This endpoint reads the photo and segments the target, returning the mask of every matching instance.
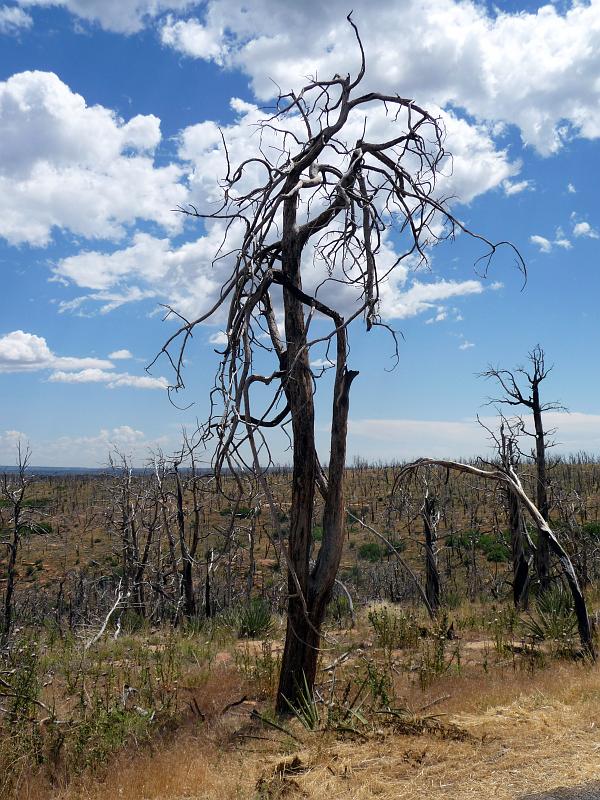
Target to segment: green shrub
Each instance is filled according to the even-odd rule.
[[[241,638],[252,638],[265,637],[271,632],[273,625],[273,621],[271,611],[268,603],[263,598],[253,598],[249,604],[238,609],[236,616],[238,635]]]
[[[381,560],[383,554],[380,545],[375,542],[367,542],[360,546],[358,552],[360,558],[374,563]]]
[[[504,563],[508,561],[510,557],[510,550],[504,541],[495,536],[487,534],[483,534],[479,537],[478,548],[482,551],[489,562],[496,563]]]
[[[551,588],[539,596],[536,600],[535,614],[523,622],[524,633],[533,640],[538,642],[545,641],[551,642],[555,651],[559,654],[571,653],[577,644],[577,622],[571,597],[564,589],[562,585],[558,585]]]

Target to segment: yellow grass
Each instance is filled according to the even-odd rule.
[[[364,739],[309,732],[294,727],[303,744],[295,743],[250,720],[247,708],[236,708],[204,729],[188,727],[154,752],[121,759],[109,771],[105,781],[73,786],[68,791],[52,793],[53,800],[113,800],[227,800],[235,798],[303,798],[323,800],[340,797],[355,800],[419,798],[465,800],[489,798],[504,800],[533,796],[560,787],[596,787],[588,797],[600,798],[600,668],[560,663],[532,676],[506,673],[501,680],[488,676],[454,681],[452,698],[430,710],[464,708],[446,719],[471,735],[463,742],[432,735],[400,736],[384,725]],[[265,738],[239,738],[237,731],[246,735]],[[30,799],[42,797],[31,790]]]

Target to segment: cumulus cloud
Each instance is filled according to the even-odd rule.
[[[55,277],[92,292],[63,303],[60,309],[80,312],[87,303],[102,303],[101,310],[108,311],[125,302],[154,297],[165,300],[188,318],[208,309],[231,271],[233,259],[222,255],[215,261],[216,253],[225,254],[238,246],[242,228],[236,225],[228,229],[219,220],[205,223],[205,234],[195,241],[174,247],[169,239],[138,232],[128,247],[104,251],[87,250],[61,260],[55,267]],[[256,124],[265,114],[255,105],[234,98],[232,106],[237,118],[221,130],[212,122],[204,122],[184,128],[179,139],[179,157],[190,166],[190,199],[201,213],[211,213],[223,197],[219,179],[227,171],[227,158],[223,147],[222,134],[227,142],[230,163],[242,163],[259,145]],[[438,183],[439,196],[459,198],[467,203],[482,192],[499,185],[517,169],[505,151],[497,151],[487,129],[467,123],[455,115],[440,111],[449,134],[454,139],[453,158],[444,164]],[[404,318],[426,310],[437,300],[482,291],[479,281],[417,283],[409,287],[409,270],[405,262],[394,267],[393,274],[381,284],[382,314],[389,318]],[[355,307],[357,299],[356,286],[339,286],[338,275],[328,276],[328,266],[317,258],[306,260],[304,282],[307,291],[318,291],[322,301],[334,300],[342,313]],[[345,134],[349,142],[362,135],[365,125],[367,138],[384,141],[397,134],[398,121],[381,107],[351,114]],[[395,264],[402,247],[401,237],[393,239],[387,232],[383,235],[379,261],[382,275]],[[250,164],[235,189],[240,192],[247,191],[263,178],[259,164]],[[259,141],[262,148],[276,153],[282,144],[281,135],[267,128]],[[302,136],[302,120],[290,117],[287,124],[293,133]],[[325,155],[331,163],[343,166],[340,155],[332,150]],[[318,212],[320,199],[318,192],[311,200],[313,214]]]
[[[483,284],[477,280],[456,281],[448,280],[440,280],[427,283],[415,280],[408,288],[387,288],[385,285],[382,291],[383,299],[383,308],[387,317],[398,319],[407,319],[435,307],[439,302],[450,298],[475,294],[481,294],[484,290]]]
[[[583,221],[575,224],[573,228],[573,235],[576,237],[583,237],[595,239],[600,238],[598,233],[587,221]]]
[[[180,180],[183,174],[180,167],[173,164],[162,167],[154,166],[153,153],[161,139],[160,122],[154,115],[138,115],[126,122],[109,109],[99,106],[88,106],[83,97],[75,93],[52,72],[31,71],[16,74],[0,84],[0,234],[12,244],[26,243],[42,246],[49,242],[54,228],[67,229],[86,238],[120,239],[126,232],[127,227],[139,219],[152,221],[174,233],[181,229],[181,218],[169,210],[186,201],[186,191]],[[133,199],[131,186],[137,187]]]
[[[52,382],[73,383],[101,383],[110,388],[130,387],[144,389],[164,389],[169,385],[165,377],[154,377],[146,375],[139,376],[114,371],[113,363],[106,359],[57,356],[49,347],[44,337],[19,330],[0,336],[0,373],[34,372],[48,370],[54,370],[48,379]],[[123,355],[129,351],[116,351],[119,358],[131,357]]]
[[[551,253],[554,247],[558,247],[565,250],[568,250],[572,248],[572,244],[570,240],[564,236],[564,232],[559,228],[554,239],[550,240],[540,235],[531,235],[529,241],[538,248],[541,253],[546,254]]]
[[[33,23],[32,17],[22,9],[15,6],[8,6],[4,5],[0,7],[0,34],[12,35],[16,35],[22,30],[29,29]]]
[[[440,105],[460,107],[477,119],[517,125],[524,141],[545,155],[558,151],[571,135],[595,139],[600,135],[600,89],[595,78],[600,69],[599,2],[573,3],[563,11],[549,3],[534,11],[504,12],[475,2],[451,0],[380,0],[376,15],[369,0],[358,0],[352,5],[368,57],[367,85]],[[208,0],[203,14],[189,19],[168,18],[162,27],[162,42],[187,55],[241,68],[248,74],[259,99],[272,97],[274,83],[285,87],[302,85],[307,75],[317,73],[322,77],[357,69],[358,55],[352,32],[344,21],[348,8],[344,0],[333,0],[325,5],[315,0],[292,5],[275,0],[258,0],[246,6],[232,0]]]
[[[65,8],[80,19],[100,24],[104,29],[120,33],[129,34],[139,31],[146,22],[150,21],[165,11],[176,10],[180,11],[194,5],[194,0],[18,0],[21,6],[55,6]]]
[[[66,370],[89,369],[103,369],[112,367],[112,363],[105,359],[69,357],[58,356],[51,351],[44,337],[18,330],[4,335],[0,337],[0,373],[37,371],[47,369],[62,369]]]
[[[542,236],[538,235],[530,235],[530,242],[539,248],[540,252],[545,253],[550,253],[552,249],[552,242],[546,238]]]
[[[121,349],[113,352],[109,354],[109,358],[113,360],[124,360],[133,358],[132,353],[127,349]]]

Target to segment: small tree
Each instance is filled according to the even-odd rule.
[[[205,427],[205,437],[215,443],[214,465],[218,476],[224,467],[234,472],[253,468],[269,498],[266,474],[270,459],[264,431],[290,423],[293,450],[292,491],[287,552],[288,582],[287,629],[277,700],[278,711],[286,711],[315,680],[323,620],[340,562],[344,537],[344,474],[350,390],[358,372],[348,368],[348,328],[353,321],[363,319],[368,331],[385,324],[379,314],[382,287],[406,259],[424,263],[428,246],[466,230],[441,198],[436,184],[443,166],[449,167],[442,122],[409,98],[360,89],[365,73],[364,51],[351,17],[362,62],[357,74],[310,80],[300,92],[279,95],[272,114],[257,125],[257,152],[233,168],[224,142],[228,168],[222,184],[223,203],[215,213],[203,215],[193,209],[185,212],[225,226],[225,241],[214,262],[232,259],[231,273],[213,307],[194,320],[186,320],[162,347],[177,373],[176,389],[183,386],[182,365],[186,346],[196,326],[225,312],[227,338],[212,395],[213,412]],[[332,374],[330,455],[326,472],[316,457],[314,396],[318,380],[327,369],[311,369],[311,349],[317,345],[325,346]],[[316,483],[324,497],[322,543],[312,568],[310,564]],[[320,266],[323,276],[311,293],[307,291],[311,264]],[[313,331],[316,317],[329,322],[329,331]],[[394,230],[399,253],[393,254],[388,243]],[[273,369],[264,369],[267,353],[276,357]],[[488,260],[497,246],[485,241]],[[256,413],[258,393],[264,409]],[[390,137],[380,136],[387,124]]]
[[[491,403],[527,408],[531,411],[535,430],[529,434],[535,440],[534,458],[536,469],[536,505],[544,520],[548,523],[550,507],[548,491],[547,457],[546,452],[549,445],[548,438],[554,431],[545,431],[542,416],[545,412],[555,410],[565,410],[562,405],[554,401],[543,403],[540,397],[540,385],[553,367],[546,367],[544,351],[538,343],[528,355],[530,367],[518,367],[512,371],[491,366],[482,373],[482,377],[495,379],[500,385],[504,393],[502,397],[491,399]],[[550,581],[550,547],[547,539],[541,536],[536,549],[536,570],[541,590],[547,589]],[[527,433],[525,425],[522,430]]]

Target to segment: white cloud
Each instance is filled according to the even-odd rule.
[[[23,6],[59,6],[65,8],[81,19],[91,22],[97,22],[105,29],[121,33],[130,34],[139,31],[146,22],[169,10],[183,10],[195,4],[195,0],[17,0]]]
[[[367,87],[402,93],[426,103],[465,108],[475,119],[518,125],[524,141],[546,155],[560,149],[566,139],[577,135],[592,139],[600,136],[600,88],[596,79],[600,68],[600,5],[594,0],[589,3],[575,2],[563,12],[549,3],[534,11],[503,12],[475,2],[450,0],[380,0],[375,11],[370,0],[356,0],[352,7],[368,56]],[[286,88],[303,84],[306,75],[317,73],[322,77],[357,69],[358,55],[352,32],[344,19],[349,9],[345,0],[332,0],[326,5],[313,0],[292,4],[278,0],[257,0],[244,6],[235,0],[209,0],[202,19],[168,20],[162,28],[162,42],[190,56],[205,58],[243,69],[249,76],[257,96],[264,100],[272,96],[274,83]]]
[[[55,277],[67,280],[79,287],[100,290],[61,304],[61,310],[77,310],[89,301],[102,303],[101,311],[108,312],[125,303],[156,297],[169,302],[181,313],[192,316],[214,301],[231,265],[227,258],[213,266],[213,259],[223,239],[223,229],[218,225],[213,225],[206,236],[174,248],[168,239],[160,239],[144,233],[137,233],[129,247],[111,252],[87,251],[61,260],[55,267]]]
[[[124,360],[133,358],[132,353],[127,349],[120,349],[109,354],[109,358],[113,360]]]
[[[101,312],[107,312],[125,303],[151,297],[166,301],[189,319],[211,306],[232,267],[232,258],[214,259],[218,251],[225,253],[238,246],[241,227],[233,226],[227,233],[227,244],[223,246],[225,228],[219,221],[205,223],[205,235],[175,248],[169,239],[138,232],[128,246],[120,249],[86,250],[63,259],[54,267],[55,278],[93,291],[60,304],[60,310],[85,313],[90,303],[101,303]],[[264,118],[264,112],[255,105],[234,98],[231,103],[236,119],[221,131],[214,122],[204,122],[184,128],[179,139],[179,155],[189,170],[190,199],[201,213],[210,213],[222,198],[222,188],[219,181],[226,172],[227,161],[221,134],[226,138],[230,163],[240,163],[260,146],[276,154],[283,138],[271,129],[264,130],[259,142],[255,123]],[[468,123],[452,113],[434,109],[442,115],[451,142],[452,160],[447,159],[437,185],[438,196],[453,197],[467,203],[481,193],[500,185],[518,170],[518,165],[511,162],[506,151],[496,149],[487,127]],[[382,314],[390,319],[412,316],[449,297],[481,292],[479,281],[417,283],[408,288],[408,268],[404,264],[396,267],[393,276],[382,284]],[[357,289],[329,280],[325,263],[307,258],[304,279],[306,291],[317,291],[324,302],[334,298],[342,313],[356,306]],[[368,114],[355,112],[351,115],[345,135],[350,142],[362,135],[366,123],[367,137],[384,141],[397,133],[397,126],[403,122],[387,115],[385,108],[379,107]],[[396,262],[398,254],[389,236],[385,233],[379,258],[382,274]],[[249,165],[235,189],[243,192],[261,178],[261,168],[255,164]],[[288,121],[289,129],[302,136],[302,121],[291,117]],[[340,156],[331,150],[326,157],[336,164]],[[318,195],[311,200],[314,214],[320,201]]]
[[[316,369],[327,369],[331,368],[335,366],[334,362],[327,358],[319,358],[310,361],[310,366]]]
[[[474,343],[466,339],[464,339],[459,346],[459,350],[466,350],[475,347]]]
[[[573,194],[577,193],[576,192],[576,189],[574,185],[572,183],[568,183],[567,188],[568,193]]]
[[[597,231],[593,229],[591,225],[587,221],[583,221],[575,224],[573,228],[573,235],[576,237],[585,237],[594,239],[598,239],[599,235]]]
[[[168,381],[163,377],[139,376],[94,368],[89,368],[74,372],[56,371],[49,376],[49,382],[72,383],[104,383],[109,389],[127,387],[142,389],[167,389]]]
[[[222,331],[219,331],[210,335],[209,339],[209,343],[219,346],[226,345],[228,342],[228,338],[226,332]]]
[[[554,240],[554,244],[558,247],[563,249],[568,250],[572,248],[572,243],[566,238],[561,237]]]
[[[0,84],[0,234],[12,244],[26,243],[42,246],[49,242],[54,228],[67,229],[76,234],[89,238],[119,239],[137,219],[150,220],[173,232],[181,230],[181,217],[170,210],[186,201],[186,189],[179,181],[183,170],[174,164],[159,168],[154,166],[153,153],[161,139],[160,122],[154,115],[139,115],[126,122],[109,109],[99,106],[87,106],[84,98],[73,92],[54,73],[37,71],[16,74]]]
[[[429,283],[424,283],[415,280],[409,288],[405,290],[391,287],[387,284],[382,287],[382,304],[384,313],[388,318],[401,319],[412,317],[435,306],[438,302],[449,298],[474,294],[481,294],[484,290],[482,283],[476,280],[468,280],[459,282],[450,280],[440,280]]]
[[[542,236],[538,235],[531,235],[530,238],[530,242],[539,248],[540,252],[545,253],[550,253],[552,249],[552,242],[546,238]]]
[[[443,306],[438,308],[436,315],[426,320],[426,324],[432,324],[438,322],[445,321],[448,316],[448,312]]]
[[[111,361],[105,359],[56,356],[48,346],[45,338],[37,335],[18,330],[0,337],[0,373],[21,372],[28,372],[49,369],[77,370],[86,369],[104,369],[112,367]]]
[[[18,34],[21,30],[28,29],[32,26],[33,20],[31,16],[20,8],[13,6],[8,6],[4,5],[0,7],[0,34],[13,35]]]
[[[0,433],[0,463],[6,466],[16,464],[18,456],[18,447],[21,446],[23,453],[23,447],[27,445],[28,441],[27,435],[21,431],[13,430],[6,430]]]
[[[106,359],[59,356],[52,352],[44,337],[19,330],[0,336],[0,373],[14,373],[53,370],[48,381],[67,383],[103,383],[109,388],[130,387],[144,389],[164,389],[169,385],[165,377],[139,376],[116,372],[111,361]],[[117,351],[118,355],[112,354],[113,358],[131,357],[131,354],[124,356],[129,351]]]
[[[186,21],[176,20],[170,15],[161,30],[162,43],[171,47],[188,56],[220,62],[224,55],[224,48],[221,43],[221,32],[208,28],[195,19]]]
[[[513,182],[507,179],[502,182],[502,187],[506,195],[509,196],[520,193],[532,187],[531,181],[527,180],[517,181],[519,182]]]

